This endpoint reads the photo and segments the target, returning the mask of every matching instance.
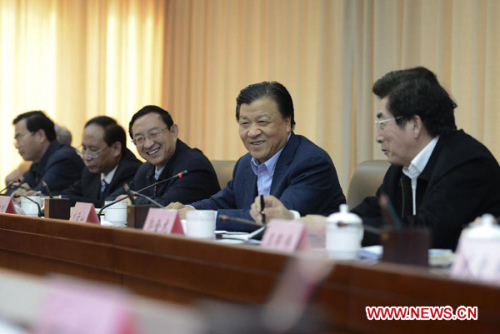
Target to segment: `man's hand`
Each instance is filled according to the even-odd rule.
[[[179,215],[181,219],[185,219],[186,217],[186,211],[195,210],[194,208],[187,206],[179,202],[172,202],[165,208],[168,209],[178,210]]]
[[[14,201],[19,204],[21,196],[27,196],[31,195],[35,193],[30,187],[28,184],[24,184],[18,188],[13,194]]]
[[[179,210],[184,208],[186,206],[182,203],[178,202],[173,202],[169,204],[166,207],[166,209]]]
[[[264,200],[265,206],[264,212],[266,216],[266,222],[274,218],[283,219],[287,219],[292,220],[295,218],[294,214],[287,209],[276,197],[272,196],[264,196]],[[250,214],[254,220],[258,222],[262,222],[262,213],[260,196],[257,196],[253,204],[251,205]]]
[[[23,176],[17,169],[8,174],[7,177],[5,179],[6,186],[7,185],[11,183],[17,179],[18,179],[22,180]]]
[[[124,200],[122,201],[128,204],[129,205],[131,205],[132,204],[129,198],[128,197],[128,195],[122,194],[124,195],[120,195],[115,198],[114,201],[117,201],[124,198],[126,198],[128,199]]]

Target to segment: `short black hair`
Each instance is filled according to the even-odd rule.
[[[129,124],[129,134],[132,139],[133,139],[132,127],[136,120],[141,117],[150,113],[155,113],[159,115],[169,130],[173,125],[174,123],[172,118],[169,112],[157,106],[153,105],[149,105],[145,106],[134,114]]]
[[[121,143],[121,151],[122,157],[126,152],[126,134],[124,129],[118,124],[116,120],[110,117],[106,116],[98,116],[93,118],[86,122],[85,128],[92,124],[100,126],[104,129],[104,140],[108,146],[110,146],[117,142]]]
[[[26,120],[26,127],[29,132],[34,133],[40,130],[44,130],[45,136],[49,142],[56,140],[56,134],[54,126],[54,122],[48,117],[47,117],[43,111],[39,110],[25,112],[19,115],[14,119],[12,124],[14,125],[23,120]]]
[[[389,72],[374,83],[373,92],[381,99],[388,97],[387,108],[395,117],[402,117],[395,122],[402,128],[410,118],[416,115],[420,117],[426,129],[432,137],[445,134],[451,133],[457,129],[454,114],[454,110],[457,106],[448,93],[439,83],[435,74],[431,71],[424,67],[411,68],[411,69]]]
[[[266,97],[271,99],[276,102],[279,111],[283,119],[290,117],[291,119],[291,124],[292,130],[295,126],[293,101],[291,96],[285,86],[278,82],[269,82],[265,81],[260,83],[252,84],[241,90],[236,100],[237,104],[236,109],[236,120],[239,121],[241,104],[250,104],[262,98]]]

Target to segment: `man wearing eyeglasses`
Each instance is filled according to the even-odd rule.
[[[144,107],[133,116],[129,124],[129,133],[141,157],[147,161],[139,169],[130,185],[131,190],[138,191],[151,185],[140,193],[163,205],[176,201],[182,201],[191,202],[206,198],[217,192],[220,188],[214,168],[208,159],[199,149],[191,148],[178,138],[179,129],[168,112],[158,106],[150,105]],[[184,177],[161,182],[184,171],[188,170],[188,174]],[[139,197],[135,200],[137,204],[148,204],[149,200]],[[124,194],[124,190],[120,189],[109,197],[115,197]]]
[[[17,195],[28,195],[38,192],[47,194],[42,182],[43,180],[47,185],[49,190],[54,191],[62,190],[80,178],[84,165],[79,157],[71,146],[59,143],[56,139],[56,135],[53,121],[49,118],[41,111],[31,111],[19,115],[12,121],[15,128],[15,140],[14,145],[24,160],[33,162],[28,171],[24,174],[24,178],[19,188],[11,187],[7,193],[9,194],[13,192]]]
[[[379,199],[381,194],[386,193],[404,227],[428,227],[432,236],[431,247],[455,249],[463,227],[485,213],[500,216],[500,166],[489,150],[482,144],[461,130],[456,129],[454,111],[456,105],[446,91],[439,83],[434,73],[422,67],[412,69],[390,72],[374,83],[373,91],[380,99],[379,110],[376,114],[377,140],[391,165],[376,196],[367,198],[358,206],[352,210],[363,218],[363,223],[381,228],[385,223],[382,217]],[[265,214],[277,217],[291,217],[291,213],[280,202],[273,198],[266,198]],[[370,233],[364,233],[364,245],[379,243],[378,236]],[[258,221],[260,218],[260,203],[255,199],[251,213]],[[322,218],[314,218],[316,223]]]
[[[72,206],[77,202],[88,202],[92,203],[97,207],[101,207],[104,203],[105,198],[110,194],[119,189],[123,188],[124,184],[130,182],[133,178],[141,163],[130,150],[126,147],[126,134],[124,130],[113,118],[106,116],[98,116],[89,120],[85,125],[82,138],[82,146],[76,151],[83,161],[86,167],[83,172],[81,179],[59,193],[70,198]]]

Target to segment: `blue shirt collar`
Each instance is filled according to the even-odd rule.
[[[273,177],[276,166],[278,160],[286,144],[279,150],[279,151],[268,160],[262,164],[267,168],[268,173],[271,177],[272,175]],[[252,156],[251,163],[251,167],[255,175],[258,175],[258,170],[261,165],[263,165],[258,162],[258,160],[253,157]],[[291,134],[292,133],[290,133],[287,138],[287,143],[290,138]]]

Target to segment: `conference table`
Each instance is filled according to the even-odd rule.
[[[56,273],[122,286],[141,296],[183,305],[193,305],[202,301],[229,303],[231,305],[259,307],[268,303],[291,263],[297,259],[297,255],[263,249],[255,245],[233,245],[190,239],[183,236],[154,234],[137,229],[108,227],[87,223],[77,223],[63,220],[38,218],[8,214],[0,214],[0,267],[35,275],[44,275]],[[352,261],[348,262],[332,262],[332,269],[321,281],[308,300],[312,315],[321,325],[324,332],[398,333],[403,332],[451,332],[460,333],[474,331],[487,333],[500,332],[500,287],[452,279],[445,273],[430,269],[379,262]],[[450,306],[455,309],[460,306],[478,306],[479,320],[414,320],[410,321],[368,320],[364,309],[368,306]]]

